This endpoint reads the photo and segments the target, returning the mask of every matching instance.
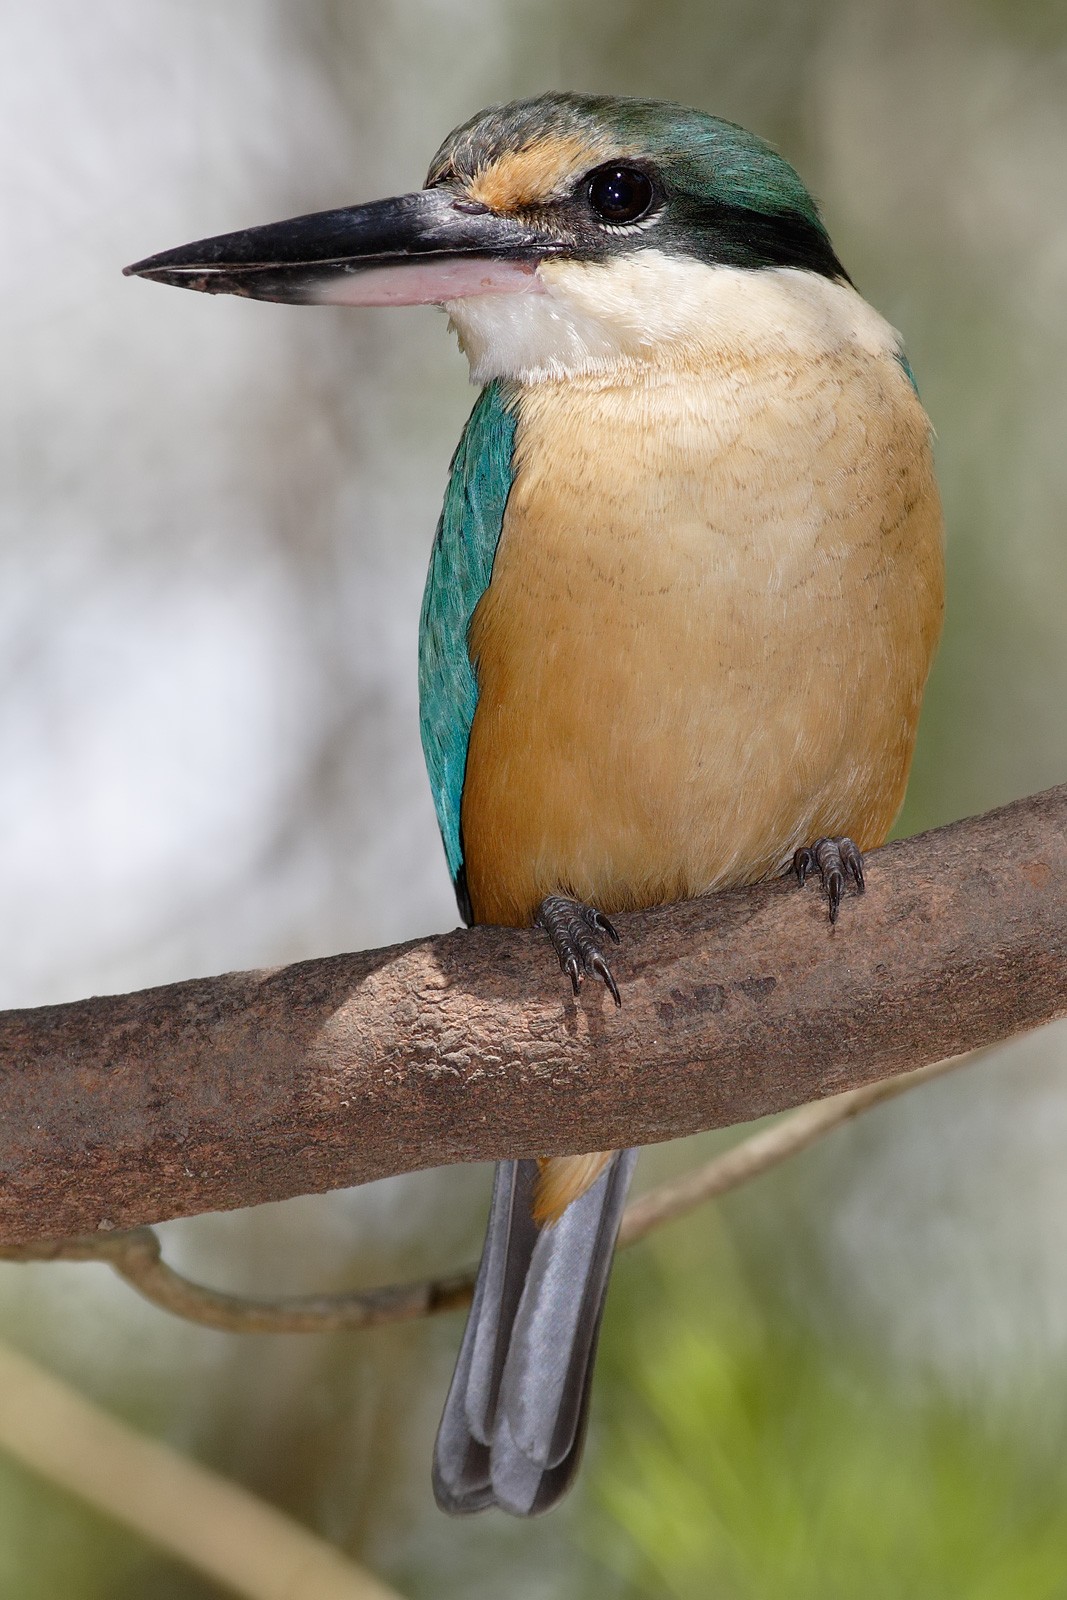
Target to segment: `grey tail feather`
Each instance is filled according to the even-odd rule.
[[[536,1161],[502,1162],[497,1166],[488,1231],[466,1329],[436,1443],[433,1474],[434,1494],[441,1509],[457,1516],[496,1506],[515,1515],[533,1515],[551,1508],[568,1489],[580,1464],[595,1353],[617,1234],[637,1151],[616,1152],[599,1179],[552,1224],[539,1229],[531,1214],[538,1169]]]

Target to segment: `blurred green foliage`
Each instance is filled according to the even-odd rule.
[[[592,1479],[592,1539],[606,1570],[620,1576],[623,1596],[676,1600],[1051,1600],[1067,1593],[1067,1460],[1054,1442],[1063,1409],[1055,1402],[1043,1408],[951,1392],[932,1375],[902,1381],[869,1348],[827,1340],[777,1304],[772,1309],[747,1287],[721,1216],[713,1211],[627,1255],[618,1265],[603,1355],[599,1406],[605,1421],[596,1442]]]
[[[147,1568],[161,1570],[165,1564],[142,1542],[61,1490],[56,1489],[0,1454],[0,1595],[6,1600],[98,1600],[120,1595],[132,1584],[138,1586]]]

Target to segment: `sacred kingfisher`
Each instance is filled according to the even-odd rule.
[[[703,112],[652,101],[553,93],[481,112],[444,140],[420,192],[199,241],[136,263],[127,272],[183,287],[306,304],[443,304],[481,392],[455,455],[430,561],[420,631],[420,704],[425,755],[449,868],[466,922],[544,927],[575,990],[592,974],[620,1001],[604,952],[613,914],[755,882],[789,870],[819,875],[833,921],[848,878],[863,891],[862,852],[883,842],[903,800],[923,691],[943,618],[943,529],[927,420],[897,334],[856,292],[797,173],[760,138]],[[497,1506],[520,1516],[547,1510],[570,1486],[581,1454],[595,1349],[614,1246],[635,1151],[500,1163],[474,1299],[435,1449],[437,1502],[453,1514]]]

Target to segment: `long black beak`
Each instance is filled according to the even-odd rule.
[[[439,302],[475,293],[510,292],[531,286],[537,262],[562,250],[562,242],[518,219],[499,214],[442,190],[426,190],[364,205],[313,214],[203,240],[152,256],[124,268],[124,273],[209,293],[225,293],[281,302],[371,304]]]

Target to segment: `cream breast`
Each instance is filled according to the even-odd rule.
[[[460,334],[473,361],[520,381],[515,475],[491,582],[475,614],[469,642],[480,682],[462,807],[468,882],[479,921],[528,922],[545,893],[568,892],[610,910],[681,898],[781,870],[797,846],[823,833],[849,833],[864,848],[882,841],[903,798],[923,687],[940,627],[943,587],[940,515],[926,417],[899,362],[896,335],[848,286],[792,270],[746,271],[675,262],[646,251],[606,269],[565,263],[543,268],[565,316],[484,332],[499,307],[472,313]]]

